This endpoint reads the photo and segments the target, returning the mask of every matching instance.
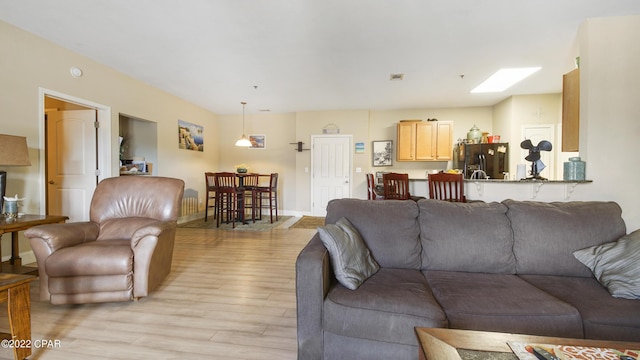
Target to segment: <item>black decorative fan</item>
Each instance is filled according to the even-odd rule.
[[[531,177],[526,178],[529,179],[546,180],[546,178],[540,176],[539,174],[545,167],[544,163],[540,159],[540,151],[552,151],[552,145],[549,141],[545,140],[540,141],[535,147],[529,139],[528,139],[523,141],[520,145],[522,149],[528,149],[529,153],[524,159],[532,162],[531,169]]]

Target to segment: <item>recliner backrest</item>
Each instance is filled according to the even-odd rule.
[[[176,221],[179,214],[184,188],[184,181],[180,179],[164,177],[146,176],[123,176],[104,179],[97,185],[92,199],[90,211],[90,220],[97,223],[101,223],[111,219],[137,217],[154,219],[164,221]]]

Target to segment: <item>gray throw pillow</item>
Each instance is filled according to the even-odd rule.
[[[607,288],[611,295],[618,298],[633,299],[640,299],[640,260],[640,230],[636,230],[630,234],[624,236],[616,241],[590,247],[573,252],[574,256],[591,270],[595,277],[601,284]]]
[[[372,257],[369,250],[357,230],[346,218],[342,217],[334,224],[328,224],[322,227],[318,227],[320,238],[329,253],[333,269],[337,279],[342,285],[351,290],[356,290],[362,283],[379,270],[379,265]]]

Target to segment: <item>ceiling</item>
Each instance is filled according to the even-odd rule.
[[[479,106],[490,106],[512,95],[561,92],[562,74],[572,68],[578,27],[587,18],[640,14],[640,0],[263,0],[120,0],[98,1],[74,0],[0,0],[0,19],[165,91],[219,114],[237,114],[242,112],[241,101],[247,101],[247,112],[281,112],[362,109],[379,110]],[[470,90],[500,68],[542,66],[541,70],[502,94],[471,94]],[[390,74],[404,73],[404,81],[390,81]]]

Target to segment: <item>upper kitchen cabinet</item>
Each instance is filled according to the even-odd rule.
[[[447,161],[452,159],[453,122],[449,121],[434,121],[407,120],[398,122],[397,129],[397,161]]]
[[[575,152],[579,151],[579,140],[580,96],[580,73],[578,68],[563,76],[562,112],[562,152]]]

